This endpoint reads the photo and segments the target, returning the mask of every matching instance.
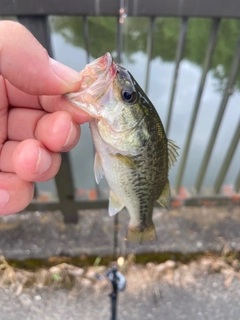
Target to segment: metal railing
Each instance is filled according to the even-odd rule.
[[[240,2],[236,0],[217,0],[201,0],[187,1],[175,0],[171,1],[157,0],[110,0],[90,0],[86,1],[72,0],[67,1],[63,0],[54,1],[48,0],[39,1],[35,0],[30,1],[22,0],[15,1],[1,0],[0,16],[14,16],[32,32],[48,51],[53,56],[50,36],[48,19],[49,15],[81,16],[83,20],[83,30],[85,49],[88,63],[90,58],[89,46],[88,16],[116,16],[116,30],[117,38],[116,49],[118,62],[121,62],[123,50],[123,21],[127,16],[140,17],[149,17],[149,27],[147,41],[147,64],[145,76],[145,91],[148,92],[151,60],[154,37],[155,22],[158,17],[177,17],[181,18],[181,24],[176,52],[174,75],[172,82],[166,125],[166,133],[170,131],[174,109],[175,96],[179,78],[180,68],[185,48],[189,22],[189,18],[196,17],[207,18],[212,20],[208,43],[202,68],[202,73],[195,100],[185,143],[182,148],[182,153],[179,159],[180,164],[178,169],[175,187],[177,198],[182,183],[197,118],[208,72],[211,68],[214,51],[218,40],[218,32],[223,18],[240,19]],[[76,201],[73,180],[73,175],[68,153],[63,153],[62,158],[62,164],[59,172],[55,179],[58,194],[59,202],[33,203],[29,205],[28,210],[51,210],[60,209],[68,222],[74,222],[77,218],[76,211],[80,209],[107,207],[107,199],[98,199],[94,201]],[[227,83],[224,90],[218,112],[210,136],[197,177],[195,184],[196,194],[199,194],[209,163],[223,117],[226,110],[229,98],[233,91],[239,71],[240,57],[240,29],[239,36],[233,57]],[[219,193],[225,177],[239,143],[240,135],[240,120],[227,150],[223,158],[222,164],[213,187],[216,195]],[[200,197],[191,197],[183,202],[188,205],[201,204]],[[239,192],[240,186],[240,168],[234,183],[234,192]],[[229,201],[228,197],[221,197],[218,203],[225,204]],[[210,203],[216,204],[217,196],[209,198]],[[236,203],[240,203],[239,199]]]

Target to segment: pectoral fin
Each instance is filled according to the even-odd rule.
[[[137,167],[133,160],[130,156],[125,156],[118,153],[118,154],[115,155],[116,158],[128,167],[131,168],[137,169]]]
[[[169,182],[168,179],[158,199],[157,200],[158,203],[162,206],[167,209],[169,209],[170,200],[171,196],[170,185],[169,187]]]
[[[112,216],[113,216],[118,212],[124,207],[124,205],[118,197],[111,191],[110,190],[109,203],[109,209],[108,207],[109,215]]]
[[[101,179],[104,175],[104,172],[102,167],[100,158],[98,153],[96,151],[95,155],[94,164],[94,171],[96,183],[99,184],[99,183]]]

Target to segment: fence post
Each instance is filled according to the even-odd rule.
[[[76,208],[74,201],[74,189],[70,162],[68,153],[62,153],[62,163],[58,173],[55,179],[59,198],[59,208],[62,212],[66,223],[77,223],[78,219]],[[53,56],[50,35],[50,31],[48,23],[48,20],[46,16],[19,16],[18,18],[19,22],[29,29],[31,32],[37,39],[47,50],[50,56]]]

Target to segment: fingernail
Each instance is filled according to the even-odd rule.
[[[38,150],[38,159],[37,161],[35,173],[37,174],[41,174],[47,171],[49,168],[51,164],[51,157],[49,153],[45,150],[39,147]]]
[[[0,189],[0,207],[1,207],[5,206],[8,202],[10,198],[10,196],[8,192],[6,190]]]
[[[71,121],[71,123],[70,130],[67,138],[63,146],[64,147],[68,145],[71,138],[71,140],[76,140],[77,131],[75,127]]]
[[[81,78],[78,72],[66,66],[55,60],[51,58],[50,59],[50,64],[53,71],[58,77],[67,82],[69,82],[71,83],[80,81],[80,77]]]

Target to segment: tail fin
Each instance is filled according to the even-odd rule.
[[[155,228],[153,224],[151,226],[143,229],[141,229],[137,227],[129,226],[127,231],[126,238],[130,243],[137,244],[141,244],[153,241],[157,240],[156,239],[156,237]]]

